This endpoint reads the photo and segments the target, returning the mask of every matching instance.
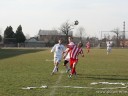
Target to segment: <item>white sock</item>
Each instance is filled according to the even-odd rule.
[[[53,72],[56,72],[57,70],[57,66],[54,66]]]
[[[68,72],[70,69],[69,65],[67,68]]]
[[[66,70],[68,70],[68,66],[66,64],[65,68],[66,66]]]

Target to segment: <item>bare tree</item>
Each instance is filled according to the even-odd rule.
[[[77,20],[73,23],[75,24],[71,24],[67,21],[61,25],[60,29],[59,30],[66,35],[66,41],[68,44],[68,39],[69,35],[72,35],[72,30],[73,30],[75,25],[78,25],[79,22]]]
[[[116,39],[117,47],[119,47],[119,37],[120,33],[119,28],[117,28],[111,31],[112,32],[116,34]]]

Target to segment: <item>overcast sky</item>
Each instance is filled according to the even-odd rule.
[[[18,26],[21,25],[23,29],[22,29],[25,35],[28,34],[31,36],[33,36],[37,35],[39,30],[41,29],[43,30],[47,30],[58,29],[62,24],[68,20],[72,23],[76,20],[78,20],[79,24],[76,28],[80,27],[84,27],[86,32],[86,35],[91,36],[100,36],[100,31],[107,31],[112,30],[116,28],[118,28],[123,31],[123,23],[125,20],[126,24],[126,30],[128,30],[128,0],[0,0],[0,29],[2,34],[7,26],[11,26],[13,27],[13,31],[15,32]]]

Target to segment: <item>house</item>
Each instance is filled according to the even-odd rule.
[[[128,40],[124,40],[126,41],[120,41],[120,46],[124,47],[128,47]]]
[[[47,45],[42,41],[38,41],[37,38],[33,37],[31,38],[26,40],[25,43],[25,47],[45,47]]]
[[[40,41],[44,41],[45,43],[52,42],[56,41],[56,38],[54,38],[59,36],[59,35],[57,31],[58,30],[39,30],[38,36],[39,40]]]
[[[66,44],[66,38],[65,40],[66,36],[64,33],[59,32],[56,30],[39,30],[38,37],[39,41],[42,41],[48,44],[52,45],[56,43],[57,43],[59,38],[62,38],[64,44],[65,42]],[[69,36],[72,36],[72,32],[69,32]]]

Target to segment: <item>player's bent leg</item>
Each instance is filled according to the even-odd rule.
[[[65,69],[66,67],[66,72],[67,74],[70,70],[70,66],[69,68],[68,63],[70,61],[66,60],[64,62]]]
[[[62,65],[66,66],[69,61],[65,60],[64,59],[64,64]]]
[[[56,61],[54,61],[54,68],[51,74],[52,75],[56,72],[58,72],[58,64],[60,64]]]
[[[58,68],[59,62],[57,62],[56,65],[56,72],[60,71],[59,70],[59,66]]]

